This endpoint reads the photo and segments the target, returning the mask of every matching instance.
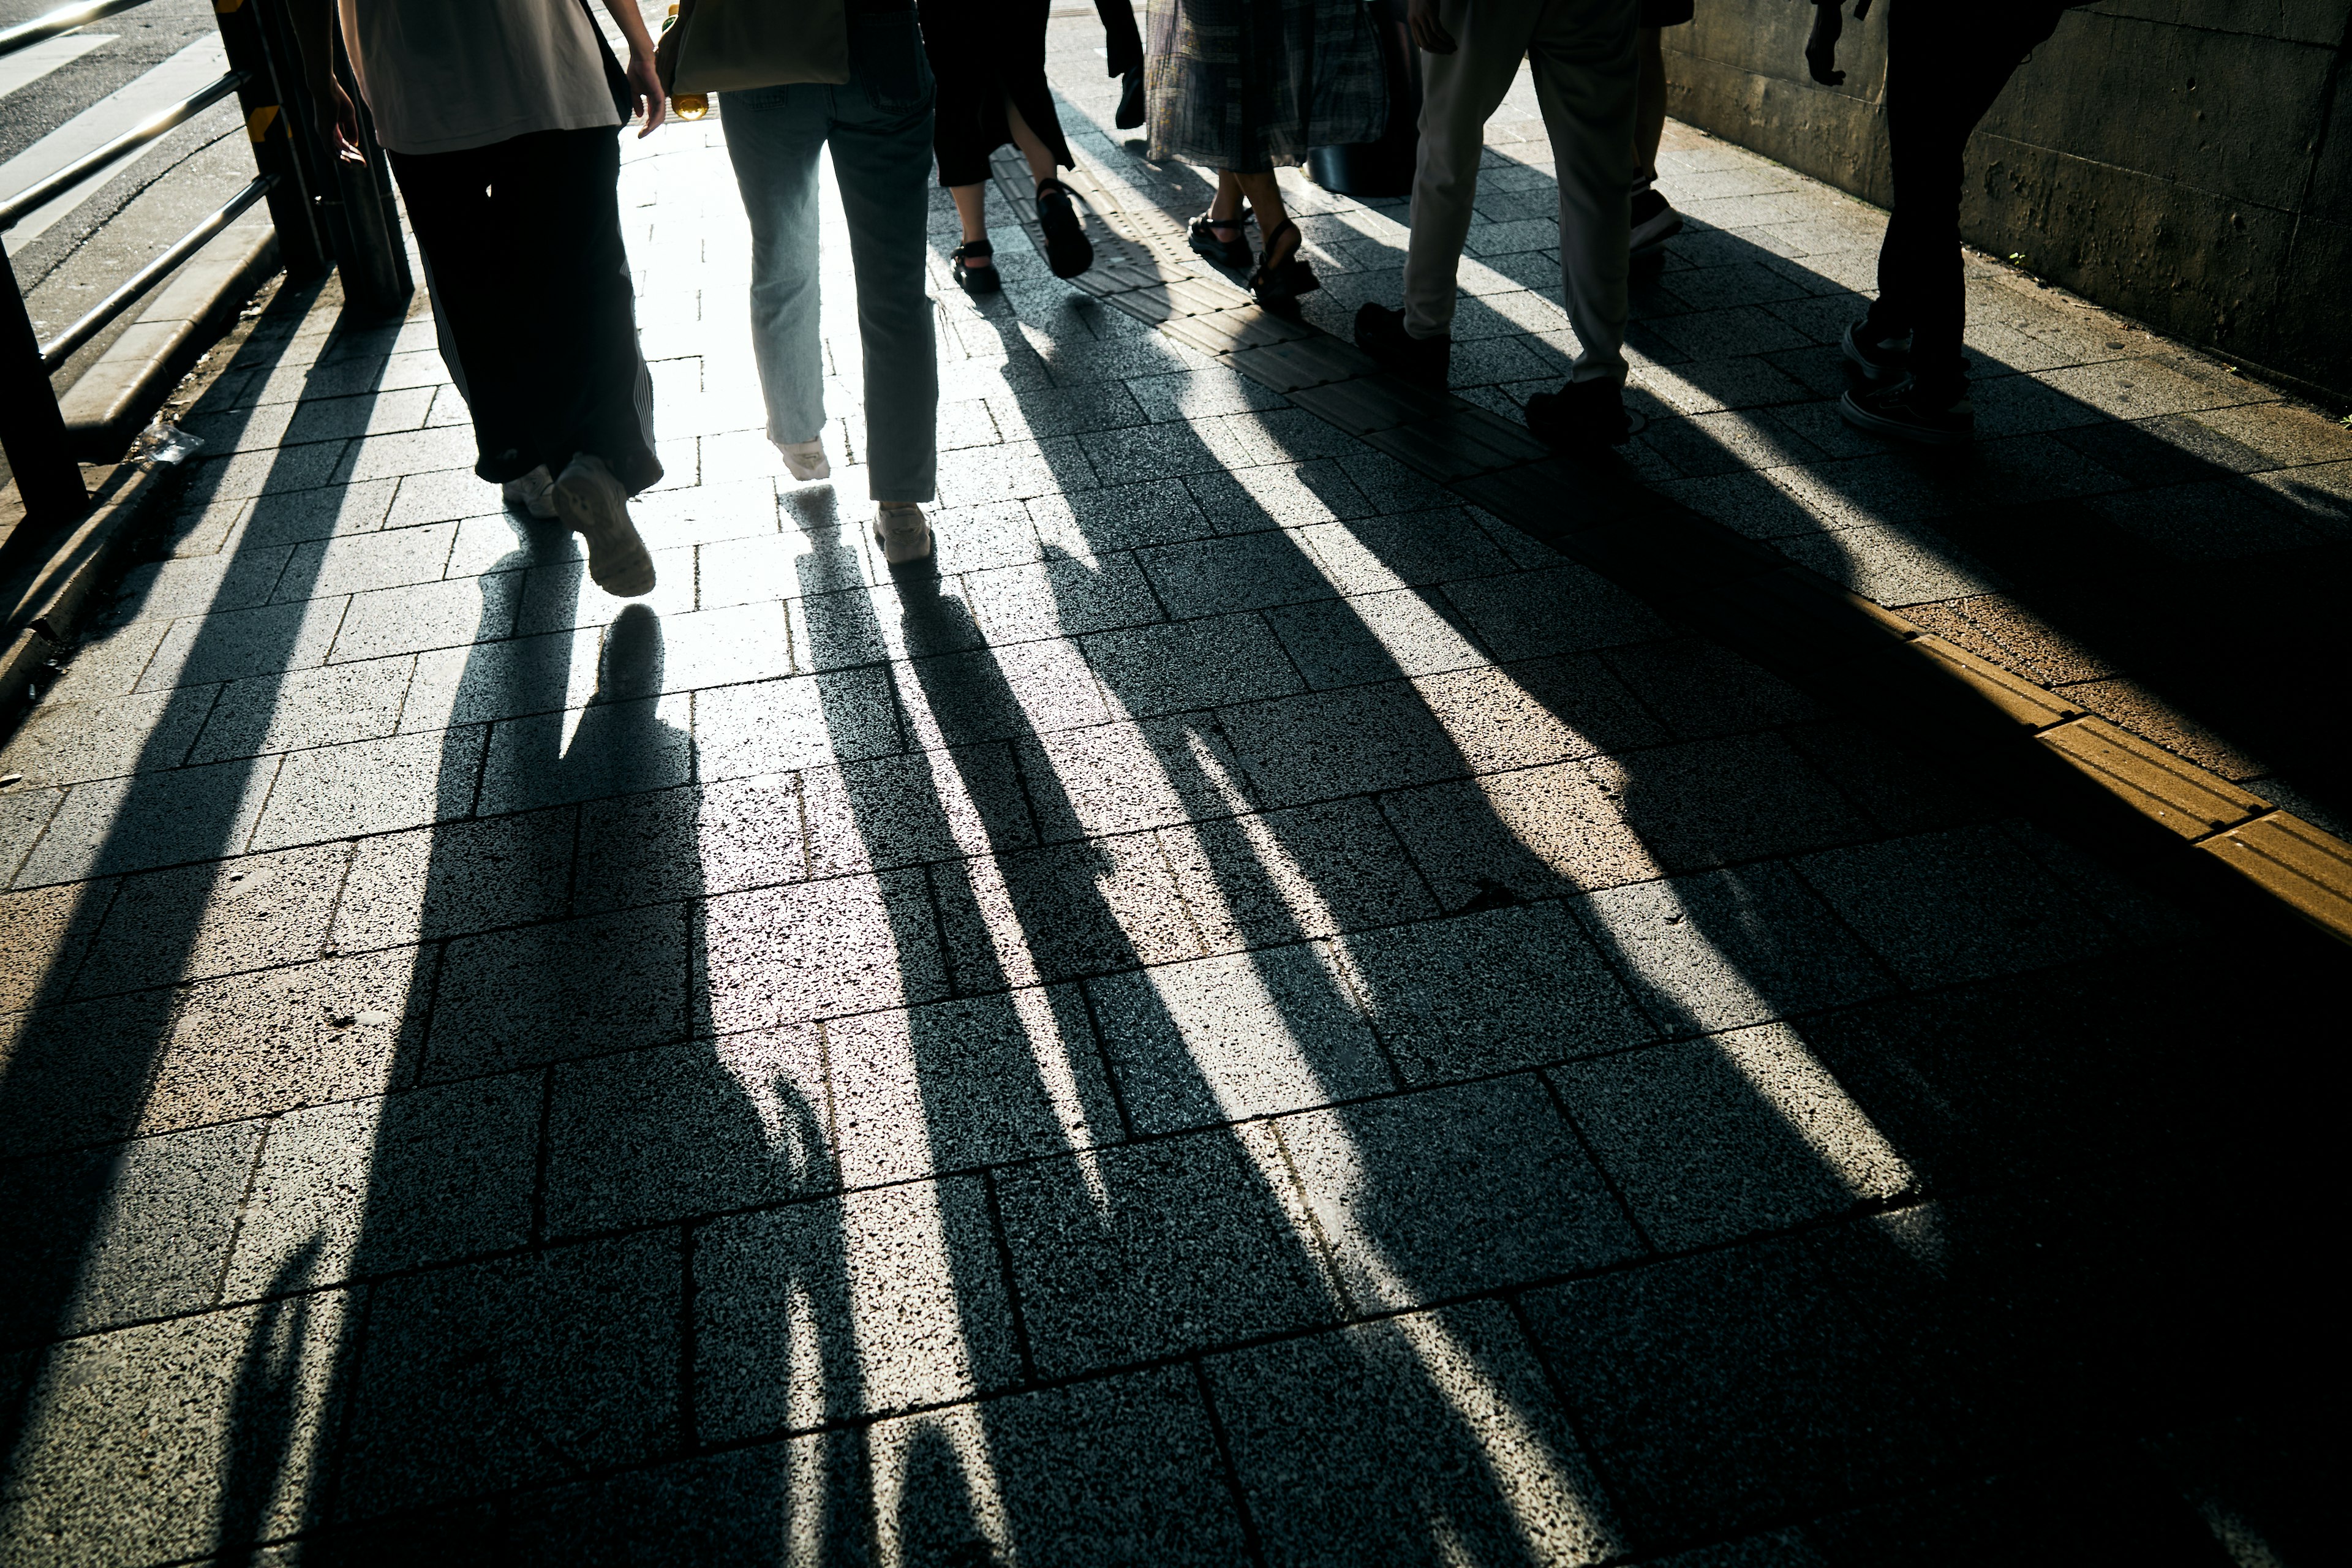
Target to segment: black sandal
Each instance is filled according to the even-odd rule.
[[[1322,287],[1308,263],[1298,254],[1304,239],[1292,221],[1286,220],[1274,233],[1265,236],[1265,249],[1261,262],[1249,282],[1251,292],[1261,307],[1278,310],[1294,308],[1297,299]],[[1273,259],[1278,240],[1287,232],[1295,240],[1287,254],[1278,263]]]
[[[1093,247],[1082,229],[1070,190],[1057,179],[1049,178],[1037,183],[1036,213],[1046,240],[1046,258],[1051,270],[1057,278],[1071,279],[1087,270],[1093,263]]]
[[[963,242],[951,255],[951,267],[955,281],[967,292],[974,294],[997,292],[1001,288],[1002,279],[992,263],[992,247],[986,239]],[[972,268],[967,264],[970,258],[992,259],[992,265],[984,268]]]
[[[1238,271],[1246,271],[1252,265],[1254,258],[1244,230],[1251,216],[1248,208],[1241,208],[1231,219],[1216,220],[1204,214],[1192,221],[1190,228],[1190,247],[1197,254],[1221,266]],[[1234,238],[1221,239],[1214,231],[1227,228],[1234,230]]]

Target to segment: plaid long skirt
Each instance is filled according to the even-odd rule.
[[[1362,0],[1148,0],[1147,104],[1152,161],[1175,159],[1223,171],[1258,173],[1300,162],[1311,147],[1375,142],[1386,128],[1389,91],[1371,18]]]

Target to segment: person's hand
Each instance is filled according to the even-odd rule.
[[[625,73],[633,96],[634,111],[644,114],[645,123],[638,134],[641,139],[664,123],[667,114],[667,100],[652,55],[633,48]]]
[[[1816,0],[1813,22],[1804,52],[1811,77],[1818,83],[1833,86],[1843,85],[1845,73],[1835,66],[1836,46],[1842,35],[1843,26],[1840,0]]]
[[[365,155],[360,144],[361,132],[357,109],[339,80],[330,78],[323,85],[313,85],[312,97],[322,121],[319,129],[340,162],[365,163]]]
[[[1458,48],[1457,43],[1440,22],[1436,0],[1409,0],[1407,19],[1409,31],[1415,44],[1428,52],[1437,54],[1452,54]]]

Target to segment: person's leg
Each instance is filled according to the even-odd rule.
[[[769,438],[782,445],[818,440],[825,422],[819,311],[818,155],[826,135],[826,88],[796,84],[727,93],[719,121],[751,231],[752,275],[750,301],[754,353],[767,408]]]
[[[1273,237],[1289,222],[1276,175],[1271,170],[1242,174],[1220,173],[1219,201],[1224,200],[1229,181],[1234,204],[1226,214],[1236,220],[1244,204],[1255,216],[1267,265],[1278,264],[1297,252],[1297,237],[1295,231],[1277,245]]]
[[[1634,149],[1634,188],[1646,189],[1657,177],[1656,158],[1662,141],[1666,104],[1666,88],[1662,44],[1663,27],[1644,25],[1637,31],[1638,83]]]
[[[1580,346],[1569,380],[1622,383],[1627,374],[1622,347],[1629,310],[1628,292],[1631,170],[1637,79],[1634,0],[1549,0],[1535,30],[1530,53],[1539,105],[1553,151],[1560,211],[1560,245],[1564,301]]]
[[[870,491],[885,506],[928,502],[935,496],[938,375],[931,304],[925,287],[926,184],[931,162],[931,113],[928,93],[914,110],[877,108],[856,80],[832,92],[835,106],[828,136],[851,241],[863,354]]]
[[[1005,102],[1007,123],[1014,144],[1024,156],[1034,182],[1040,184],[1055,178],[1057,165],[1054,151],[1024,117],[1017,105],[1008,94]]]
[[[1533,0],[1444,0],[1440,8],[1441,23],[1457,42],[1454,54],[1423,53],[1423,92],[1407,258],[1403,271],[1403,331],[1413,338],[1433,339],[1448,336],[1455,308],[1458,265],[1473,214],[1485,125],[1512,83],[1528,46],[1538,6]]]

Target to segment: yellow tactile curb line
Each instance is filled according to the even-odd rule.
[[[1064,177],[1093,211],[1097,265],[1073,285],[1271,388],[1525,531],[1635,591],[1703,634],[1943,751],[1969,753],[2021,742],[2030,760],[2059,762],[2102,795],[2339,940],[2352,944],[2352,845],[2129,731],[1638,484],[1620,464],[1573,461],[1549,452],[1525,429],[1465,400],[1416,388],[1380,372],[1360,352],[1321,330],[1265,311],[1223,279],[1204,274],[1191,256],[1182,226],[1145,200],[1129,205],[1083,167]],[[1006,157],[997,163],[999,189],[1043,255],[1025,167]]]

